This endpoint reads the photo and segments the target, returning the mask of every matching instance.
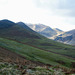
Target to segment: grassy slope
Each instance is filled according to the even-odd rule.
[[[54,52],[65,55],[67,55],[67,56],[75,58],[75,47],[73,46],[67,45],[53,41],[54,40],[50,40],[44,37],[37,34],[35,34],[31,32],[26,31],[26,30],[16,26],[14,26],[14,27],[6,29],[4,29],[0,30],[0,36],[6,38],[13,39],[19,41],[23,43],[26,43],[33,46],[41,48],[44,50],[46,50]]]
[[[75,47],[74,46],[68,45],[62,43],[56,42],[52,40],[46,39],[46,38],[42,38],[42,40],[41,39],[33,39],[31,40],[30,38],[27,38],[27,39],[21,40],[21,42],[23,42],[28,44],[43,49],[43,50],[51,51],[55,53],[62,54],[62,55],[69,56],[69,57],[72,57],[75,58]],[[19,41],[20,41],[20,40]]]
[[[58,63],[59,61],[63,62],[62,64],[68,67],[72,67],[72,65],[71,62],[75,62],[75,60],[74,60],[62,56],[57,54],[51,53],[50,52],[44,51],[40,49],[35,48],[31,46],[25,45],[25,44],[23,44],[13,41],[12,40],[4,39],[4,38],[0,38],[0,46],[5,48],[14,52],[15,52],[23,56],[25,56],[27,59],[29,59],[29,60],[33,60],[33,61],[39,61],[39,62],[42,62],[47,64],[51,64],[51,65],[59,65],[59,63]],[[64,63],[64,64],[63,64]]]
[[[0,28],[0,37],[8,38],[11,39],[22,42],[22,43],[26,43],[32,46],[38,47],[44,50],[50,51],[65,55],[71,57],[75,58],[75,47],[73,46],[67,45],[53,41],[54,40],[50,40],[44,37],[33,31],[28,29],[28,30],[22,27],[21,26],[14,23],[13,24],[12,23],[8,25],[10,26],[6,28],[7,27],[3,28]],[[4,26],[7,26],[8,24],[7,22],[9,21],[5,22],[3,20]],[[13,25],[14,24],[16,25]]]

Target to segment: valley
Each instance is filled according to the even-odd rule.
[[[18,66],[17,69],[20,69],[21,73],[23,70],[26,74],[28,69],[29,71],[29,68],[32,72],[33,69],[37,70],[33,72],[39,71],[41,75],[42,71],[41,73],[38,69],[35,69],[39,66],[40,66],[40,70],[41,68],[43,72],[43,69],[49,73],[48,75],[51,73],[55,73],[57,68],[63,70],[61,71],[65,71],[61,73],[64,75],[67,73],[71,74],[74,73],[75,69],[75,46],[70,45],[61,43],[62,42],[57,42],[53,40],[49,39],[42,35],[34,31],[28,27],[25,23],[21,22],[15,23],[11,21],[7,20],[1,20],[0,23],[0,62],[7,62],[12,64],[12,63],[17,65]],[[51,67],[53,72],[49,71],[51,70]],[[56,67],[54,70],[53,67]],[[23,67],[24,66],[26,66],[26,68]],[[31,74],[34,75],[36,74]],[[22,65],[22,68],[21,67]],[[25,69],[25,72],[24,70]]]
[[[63,31],[57,28],[52,28],[48,26],[41,24],[27,24],[28,28],[29,27],[33,30],[46,37],[53,40],[67,44],[74,45],[75,45],[75,29],[68,31]]]

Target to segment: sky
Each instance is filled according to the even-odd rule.
[[[40,24],[38,23],[43,24],[49,26],[52,28],[58,28],[64,31],[68,31],[74,29],[75,29],[75,0],[0,0],[0,20],[5,19],[6,19],[16,22],[17,22],[21,21],[25,23]]]

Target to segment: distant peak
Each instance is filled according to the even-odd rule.
[[[15,23],[22,26],[27,26],[25,23],[20,21],[20,22]]]
[[[16,22],[19,23],[23,23],[21,20],[20,22]]]
[[[0,20],[1,21],[11,21],[7,19],[2,19],[4,20]]]
[[[61,31],[63,30],[56,28],[54,28],[54,29],[54,30]]]
[[[49,26],[42,24],[34,24],[40,26],[49,27]]]
[[[17,22],[17,24],[22,24],[27,25],[25,23],[20,21],[21,22]]]
[[[0,28],[7,28],[12,26],[16,24],[15,23],[7,19],[2,19],[4,20],[0,20]]]
[[[0,20],[0,21],[4,22],[15,23],[13,21],[6,19],[2,19],[4,20]]]
[[[2,19],[4,20],[0,20],[3,21],[10,21],[7,19]]]

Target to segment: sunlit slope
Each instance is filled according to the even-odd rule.
[[[20,42],[26,43],[32,46],[43,49],[44,50],[49,51],[63,55],[70,57],[75,58],[75,46],[73,46],[61,43],[53,41],[54,40],[50,40],[46,38],[42,38],[42,40],[40,39],[32,39],[32,40],[28,38],[26,39],[25,39],[22,41]],[[19,41],[20,41],[20,40],[19,39]]]
[[[72,62],[75,62],[75,60],[70,59],[60,55],[49,52],[36,48],[33,47],[28,45],[19,43],[14,41],[2,38],[0,38],[0,47],[2,47],[17,53],[18,54],[19,54],[25,57],[30,60],[34,61],[38,61],[46,64],[55,65],[63,65],[68,67],[72,67]]]

